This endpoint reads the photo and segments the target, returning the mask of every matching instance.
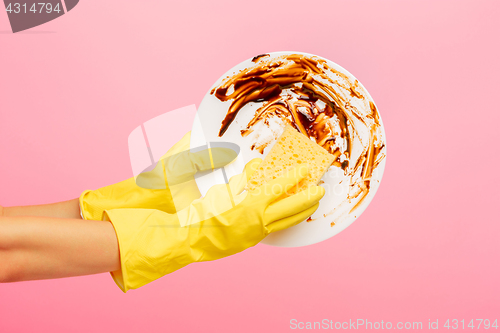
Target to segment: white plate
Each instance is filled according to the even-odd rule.
[[[352,211],[355,201],[348,198],[352,178],[344,174],[343,170],[339,167],[332,166],[323,177],[324,186],[327,190],[325,195],[321,201],[318,210],[314,213],[310,222],[305,221],[291,228],[271,234],[262,241],[266,244],[287,247],[295,247],[309,245],[323,241],[339,233],[355,221],[367,207],[378,189],[384,170],[386,158],[385,131],[380,117],[380,135],[378,140],[384,144],[381,154],[384,157],[372,173],[369,192],[361,203]],[[213,88],[218,86],[227,78],[241,71],[257,65],[249,59],[229,70],[214,83],[200,104],[192,130],[191,143],[192,148],[204,145],[208,142],[231,142],[240,146],[240,153],[236,161],[224,168],[228,177],[241,172],[246,162],[256,157],[264,158],[274,143],[275,138],[262,154],[251,148],[256,135],[265,134],[269,135],[269,128],[262,126],[251,135],[244,137],[240,134],[240,130],[244,128],[262,103],[250,103],[243,107],[222,137],[218,136],[222,121],[231,105],[231,101],[222,102],[210,93]],[[271,58],[293,54],[298,54],[325,60],[328,66],[345,75],[357,83],[360,92],[365,98],[363,103],[373,102],[372,98],[363,86],[348,72],[340,66],[324,58],[301,52],[277,52],[269,54]],[[198,178],[197,183],[203,195],[212,185],[224,183],[224,178],[220,170]],[[356,97],[352,97],[350,103],[361,108],[367,105],[358,103]],[[353,152],[363,148],[361,138],[357,146],[353,142]],[[363,135],[364,128],[355,128]]]

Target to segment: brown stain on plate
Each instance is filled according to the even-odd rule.
[[[253,58],[254,65],[227,78],[218,86],[212,89],[211,93],[222,102],[231,101],[228,111],[221,124],[219,136],[223,136],[242,108],[249,103],[262,103],[241,133],[242,137],[249,135],[256,124],[263,122],[268,126],[270,118],[280,118],[324,148],[335,157],[333,165],[342,169],[346,175],[351,176],[351,183],[347,201],[351,204],[352,198],[356,200],[349,212],[354,211],[368,195],[373,171],[385,157],[384,150],[385,145],[381,139],[381,124],[377,108],[371,100],[367,100],[367,94],[358,81],[328,65],[326,60],[313,56],[294,54],[272,57],[268,54],[262,54]],[[353,144],[356,137],[363,142],[358,130],[360,126],[369,133],[369,137],[363,145],[363,152],[355,158],[351,157]],[[361,110],[350,103],[352,98],[360,100],[366,107]],[[257,149],[261,154],[270,142],[254,145],[250,149]]]

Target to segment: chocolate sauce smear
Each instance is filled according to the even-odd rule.
[[[271,55],[267,54],[262,54],[258,55],[254,57],[253,57],[251,61],[253,62],[257,62],[258,59],[264,57],[268,57]]]
[[[274,57],[264,54],[251,59],[256,64],[228,78],[210,92],[221,101],[232,101],[227,113],[221,124],[219,136],[223,136],[242,108],[249,103],[262,103],[253,118],[241,132],[242,137],[250,134],[257,123],[263,122],[268,125],[269,118],[278,118],[288,123],[324,148],[336,158],[333,165],[343,169],[344,173],[351,176],[351,189],[348,200],[359,198],[351,211],[358,207],[368,193],[373,171],[385,156],[384,146],[378,112],[373,102],[367,100],[367,94],[357,81],[329,66],[325,60],[315,57],[296,54]],[[355,140],[361,141],[363,152],[352,157],[352,148]],[[263,153],[266,144],[251,146]],[[356,106],[351,102],[357,100]],[[360,132],[369,133],[363,136]]]

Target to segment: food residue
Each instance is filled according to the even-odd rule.
[[[352,77],[331,66],[322,58],[297,54],[274,56],[263,54],[252,58],[253,65],[223,80],[220,85],[212,89],[211,93],[222,102],[231,101],[226,115],[222,121],[219,133],[220,138],[224,135],[242,108],[249,103],[261,103],[253,117],[241,131],[242,137],[252,133],[256,125],[262,123],[269,126],[271,120],[277,118],[285,124],[289,124],[324,148],[334,156],[333,166],[343,169],[344,174],[351,177],[348,196],[345,202],[351,206],[349,213],[355,210],[369,193],[371,180],[373,172],[385,157],[385,146],[382,136],[382,127],[377,109],[364,88]],[[273,140],[257,142],[251,147],[262,152]],[[353,149],[355,145],[362,149]]]

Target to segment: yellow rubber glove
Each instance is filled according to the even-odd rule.
[[[162,157],[153,170],[141,173],[138,177],[133,177],[124,181],[95,190],[87,190],[82,193],[79,200],[82,217],[88,220],[101,220],[103,216],[103,211],[107,209],[124,208],[137,208],[156,209],[170,213],[174,213],[178,210],[186,207],[194,200],[201,196],[193,176],[198,172],[211,170],[226,165],[235,159],[237,154],[234,150],[225,148],[217,148],[207,149],[196,152],[190,151],[190,131]]]
[[[144,209],[117,209],[105,211],[104,218],[112,223],[117,235],[120,253],[121,269],[111,273],[117,285],[125,292],[130,289],[135,289],[187,265],[196,262],[215,260],[237,253],[257,244],[270,233],[290,227],[303,221],[316,210],[325,192],[324,187],[312,186],[305,190],[286,198],[279,200],[281,196],[307,175],[309,169],[304,165],[289,171],[282,176],[250,192],[242,192],[251,174],[260,165],[261,159],[254,159],[247,164],[243,173],[232,177],[228,184],[217,185],[211,188],[205,197],[195,200],[185,209],[175,214],[169,214],[158,210]]]

